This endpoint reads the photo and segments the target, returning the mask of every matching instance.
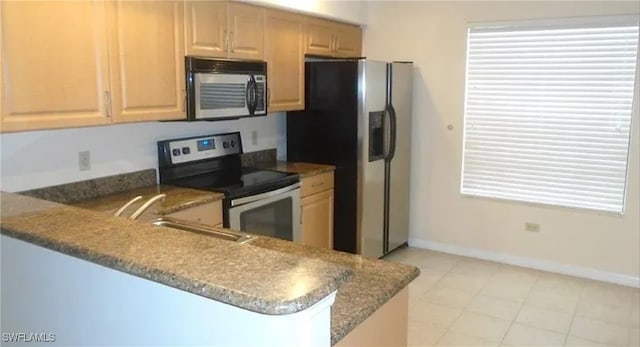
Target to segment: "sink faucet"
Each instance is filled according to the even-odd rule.
[[[118,217],[119,216],[131,205],[142,198],[142,196],[137,196],[135,197],[126,203],[114,213],[114,216]]]
[[[167,196],[164,194],[158,194],[150,199],[134,212],[129,218],[131,220],[135,220],[145,211],[152,205],[157,202],[160,201],[164,200]]]

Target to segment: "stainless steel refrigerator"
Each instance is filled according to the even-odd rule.
[[[409,62],[396,62],[390,63],[362,59],[315,61],[305,63],[305,110],[287,113],[287,157],[289,161],[315,162],[335,165],[334,210],[334,249],[374,257],[381,257],[406,244],[408,239],[409,217],[409,187],[413,68],[413,64]]]

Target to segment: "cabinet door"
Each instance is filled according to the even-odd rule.
[[[222,225],[223,220],[222,213],[222,202],[220,201],[213,202],[179,211],[168,215],[170,217],[182,220],[189,222],[193,222],[217,227]]]
[[[109,119],[106,115],[105,93],[109,86],[105,16],[105,3],[101,1],[52,1],[42,2],[20,1],[0,1],[1,60],[0,65],[1,131],[13,131],[95,125],[108,123]]]
[[[362,38],[361,29],[357,26],[342,24],[337,24],[336,31],[335,52],[338,57],[360,57],[362,49]]]
[[[311,246],[327,248],[333,249],[333,189],[311,195],[305,198],[301,199],[302,225],[302,243]]]
[[[335,29],[333,23],[322,20],[309,18],[307,21],[305,51],[306,54],[323,56],[334,56],[335,54],[334,50],[335,36]]]
[[[113,118],[115,122],[127,122],[176,119],[185,119],[184,39],[183,32],[183,3],[178,1],[123,1],[109,2],[108,13],[111,83],[112,87]]]
[[[334,347],[375,346],[389,346],[404,347],[408,346],[408,335],[409,295],[409,288],[407,286],[390,299],[381,307],[338,342]]]
[[[227,2],[223,1],[187,1],[185,4],[185,23],[186,55],[192,55],[210,57],[227,57]]]
[[[229,32],[229,42],[230,46],[229,53],[229,58],[245,59],[264,60],[264,19],[265,9],[249,5],[231,2],[228,8]]]
[[[281,111],[300,110],[304,109],[304,23],[302,17],[296,15],[275,11],[268,10],[266,14],[265,27],[266,58],[268,70],[268,108],[269,112]]]

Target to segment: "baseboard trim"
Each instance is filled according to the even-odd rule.
[[[411,238],[408,243],[412,247],[420,248],[452,254],[487,260],[539,270],[595,280],[617,284],[631,287],[640,288],[640,278],[628,275],[558,263],[532,258],[465,247],[457,245],[417,239]]]

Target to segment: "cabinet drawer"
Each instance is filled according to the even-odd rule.
[[[222,210],[222,201],[221,200],[190,208],[170,214],[167,216],[186,221],[195,222],[211,226],[221,225],[223,223]]]
[[[302,198],[323,191],[334,188],[334,181],[333,172],[328,172],[317,175],[305,178],[301,180],[301,192],[300,194]]]

